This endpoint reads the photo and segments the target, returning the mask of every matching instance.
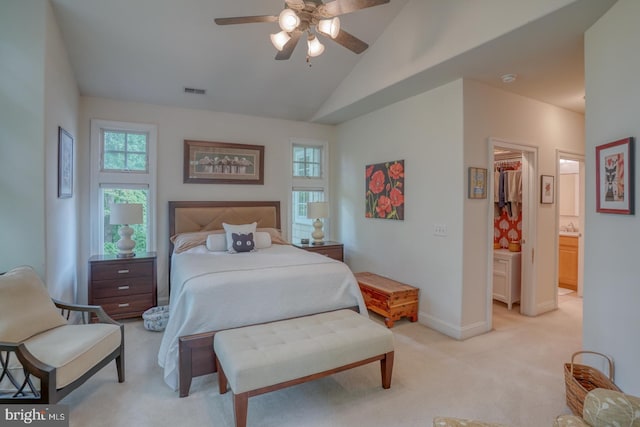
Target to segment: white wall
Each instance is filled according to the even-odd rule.
[[[50,3],[46,1],[46,33],[44,123],[45,180],[44,185],[46,215],[44,219],[46,233],[44,239],[38,239],[39,244],[44,244],[46,264],[45,280],[52,296],[65,301],[74,302],[75,296],[77,272],[78,219],[77,210],[78,205],[77,188],[77,172],[74,175],[74,194],[72,198],[58,199],[58,126],[62,127],[76,139],[78,119],[79,93],[64,44]],[[77,169],[77,157],[74,153],[74,173]],[[78,144],[74,141],[74,151]]]
[[[3,1],[0,16],[0,91],[0,226],[3,243],[0,247],[0,273],[18,265],[31,264],[43,278],[45,273],[45,251],[44,240],[45,234],[44,211],[45,153],[43,149],[44,131],[44,90],[45,32],[46,2]]]
[[[637,81],[640,74],[640,58],[638,54],[640,3],[636,0],[620,0],[595,24],[586,32],[585,43],[587,107],[586,112],[586,220],[583,337],[584,348],[611,355],[615,360],[616,383],[624,392],[640,395],[640,370],[637,365],[640,358],[640,342],[638,338],[640,287],[638,280],[640,269],[638,261],[638,230],[640,226],[638,215],[638,201],[639,173],[635,173],[636,214],[631,216],[595,213],[595,146],[632,136],[636,138],[636,153],[633,161],[638,164],[637,146],[640,133],[639,109],[640,99],[640,86]]]
[[[464,138],[465,142],[464,169],[456,172],[466,174],[467,168],[472,166],[488,168],[488,137],[496,137],[500,139],[538,148],[538,175],[533,189],[539,194],[539,175],[556,175],[556,149],[580,154],[584,152],[584,116],[570,111],[471,81],[464,80]],[[464,319],[463,326],[467,327],[482,321],[486,316],[487,263],[488,251],[492,250],[487,231],[490,200],[479,200],[467,199],[465,192],[464,211],[464,295],[463,305]],[[555,307],[556,280],[555,259],[557,248],[556,203],[544,205],[537,203],[536,261],[534,267],[537,280],[534,306],[538,315]]]
[[[459,190],[463,185],[463,176],[459,173],[463,161],[462,94],[462,81],[457,81],[338,125],[337,144],[333,152],[333,163],[337,170],[333,191],[334,204],[338,205],[338,239],[345,243],[345,258],[353,271],[369,271],[396,279],[420,288],[420,308],[419,321],[452,336],[458,336],[461,318],[462,244],[462,199]],[[364,173],[366,164],[405,159],[405,221],[365,218]],[[447,224],[448,237],[433,236],[433,224]]]
[[[82,227],[81,236],[88,236],[81,240],[80,252],[82,273],[81,283],[86,283],[86,265],[89,254],[89,180],[90,172],[89,157],[90,119],[98,119],[156,124],[158,128],[158,213],[157,246],[159,272],[158,276],[159,296],[161,302],[166,300],[168,277],[168,202],[174,200],[280,200],[283,227],[286,227],[289,215],[290,143],[290,138],[304,138],[334,142],[335,128],[330,126],[213,112],[204,110],[185,109],[116,101],[100,98],[82,97],[81,102],[81,114],[79,138],[82,142],[78,155],[80,159],[78,172],[81,179],[79,186],[83,202],[81,208]],[[265,185],[183,184],[183,143],[185,139],[265,145]],[[86,286],[80,285],[79,293],[86,301]]]

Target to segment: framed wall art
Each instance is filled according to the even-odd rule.
[[[473,199],[483,199],[487,197],[487,168],[469,167],[468,172],[468,198]]]
[[[365,217],[398,220],[404,220],[405,195],[405,177],[404,160],[396,160],[387,162],[368,165],[365,168],[365,197],[366,201],[365,210]]]
[[[634,155],[633,138],[629,137],[596,147],[596,212],[609,213],[634,215]]]
[[[554,176],[548,175],[541,175],[540,180],[540,203],[545,204],[550,204],[554,203],[554,195],[555,191],[554,182]]]
[[[59,127],[58,132],[58,198],[71,198],[73,194],[73,137],[65,130],[61,127]]]
[[[264,185],[264,146],[217,142],[184,140],[184,183],[246,184]]]

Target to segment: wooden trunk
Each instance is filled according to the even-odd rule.
[[[385,317],[385,323],[387,327],[391,328],[396,321],[403,317],[408,317],[411,322],[418,321],[418,303],[419,289],[414,287],[391,279],[367,272],[361,272],[355,274],[367,308],[372,311]]]

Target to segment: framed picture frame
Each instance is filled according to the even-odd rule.
[[[73,194],[73,138],[66,130],[59,126],[58,131],[58,198],[71,198]]]
[[[218,142],[184,140],[184,183],[223,184],[245,184],[264,185],[264,146]]]
[[[394,220],[404,220],[406,186],[405,185],[405,160],[395,160],[381,163],[371,164],[365,166],[365,218],[374,218]]]
[[[634,214],[634,139],[631,137],[596,146],[596,211],[602,213],[609,213],[629,215]]]
[[[553,204],[554,202],[555,189],[554,180],[554,176],[550,175],[541,175],[540,180],[540,204]]]
[[[485,199],[487,196],[487,168],[472,167],[468,167],[468,199]]]

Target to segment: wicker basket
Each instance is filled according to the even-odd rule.
[[[588,351],[580,351],[573,354],[571,358],[571,363],[564,363],[564,373],[566,388],[566,401],[567,405],[575,415],[582,416],[584,401],[587,393],[596,388],[603,388],[612,390],[621,391],[613,382],[614,374],[614,370],[613,361],[607,356],[598,352]],[[607,360],[609,367],[609,377],[605,376],[602,372],[588,365],[575,364],[574,359],[577,355],[585,353],[599,355]]]

